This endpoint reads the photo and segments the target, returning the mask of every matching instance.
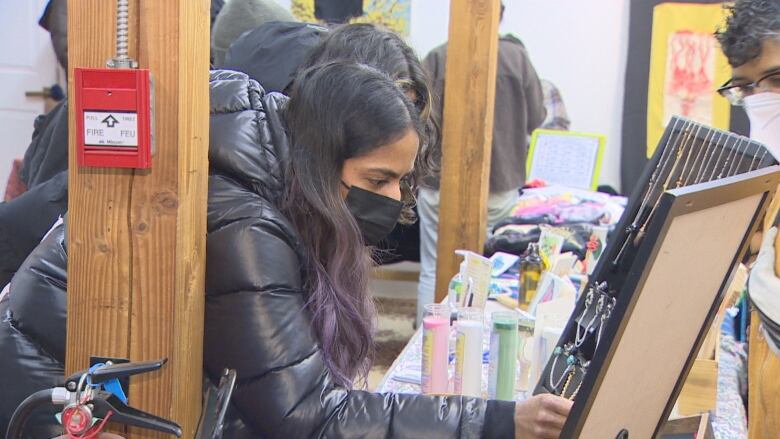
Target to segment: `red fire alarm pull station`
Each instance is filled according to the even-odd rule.
[[[78,156],[78,166],[93,167],[126,168],[151,168],[152,142],[151,77],[148,69],[88,69],[76,68],[74,72],[76,93],[75,102]]]
[[[128,0],[117,0],[117,37],[116,41],[117,55],[106,63],[109,68],[99,69],[74,68],[77,157],[79,166],[86,167],[130,168],[150,168],[153,151],[153,93],[150,70],[138,68],[138,63],[128,57]]]

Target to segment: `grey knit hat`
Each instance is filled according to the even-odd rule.
[[[218,68],[223,65],[226,52],[232,43],[245,32],[254,29],[267,22],[276,21],[297,22],[298,20],[287,10],[273,0],[229,0],[222,9],[217,17],[212,30],[211,48],[214,59],[214,66]]]

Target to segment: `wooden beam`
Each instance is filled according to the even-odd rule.
[[[459,261],[453,252],[458,249],[467,249],[481,254],[486,236],[488,187],[491,153],[495,92],[500,0],[451,0],[450,5],[450,18],[446,68],[443,117],[441,196],[439,216],[436,289],[435,294],[437,303],[445,297],[450,279],[458,271]]]
[[[185,437],[193,437],[200,412],[202,385],[202,360],[209,113],[208,69],[209,45],[209,0],[131,0],[131,55],[152,72],[154,84],[154,138],[156,149],[151,170],[138,171],[77,168],[75,155],[74,116],[71,111],[70,122],[69,275],[67,371],[85,368],[90,355],[116,356],[138,361],[167,357],[169,361],[163,371],[131,379],[130,402],[134,407],[181,423]],[[69,0],[69,67],[102,67],[115,50],[115,2],[103,0]],[[146,431],[130,428],[130,437],[165,437]]]
[[[780,428],[780,383],[777,379],[780,375],[780,358],[770,350],[765,339],[759,330],[760,322],[758,314],[754,311],[751,317],[748,366],[749,422],[749,439],[765,439],[776,438]]]
[[[748,411],[749,426],[748,430],[750,439],[762,439],[775,438],[780,430],[780,382],[777,378],[780,374],[780,358],[771,351],[759,329],[760,318],[755,310],[751,314],[749,341],[748,376],[748,392],[749,396]],[[764,232],[772,227],[780,209],[780,197],[776,194],[768,208],[764,223]],[[780,236],[775,242],[775,250],[776,254],[775,267],[776,275],[780,276],[780,258],[776,258],[780,251]]]
[[[87,366],[90,355],[129,358],[129,348],[131,285],[129,260],[131,251],[128,218],[130,206],[133,172],[129,170],[113,169],[78,168],[76,163],[74,106],[70,104],[69,111],[69,204],[67,239],[68,243],[68,301],[66,372],[70,374]],[[115,51],[115,3],[102,0],[70,0],[68,4],[69,96],[75,96],[73,67],[104,67]],[[136,54],[137,40],[131,38],[129,48],[131,56]],[[137,35],[137,22],[131,22],[130,29],[131,35]]]

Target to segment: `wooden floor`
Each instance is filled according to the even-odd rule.
[[[417,289],[419,273],[419,264],[407,262],[385,266],[377,267],[372,274],[371,285],[370,289],[373,297],[377,300],[378,320],[377,332],[375,336],[376,350],[374,365],[370,371],[367,385],[369,390],[374,390],[383,377],[394,360],[414,333],[414,323],[416,312]]]

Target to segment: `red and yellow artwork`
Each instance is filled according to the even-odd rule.
[[[718,45],[713,33],[724,23],[725,13],[721,4],[696,4],[664,3],[654,7],[650,74],[648,92],[647,133],[647,158],[651,157],[668,122],[675,115],[682,116],[710,126],[727,129],[730,121],[730,107],[728,101],[717,94],[716,89],[729,78],[730,68]]]

